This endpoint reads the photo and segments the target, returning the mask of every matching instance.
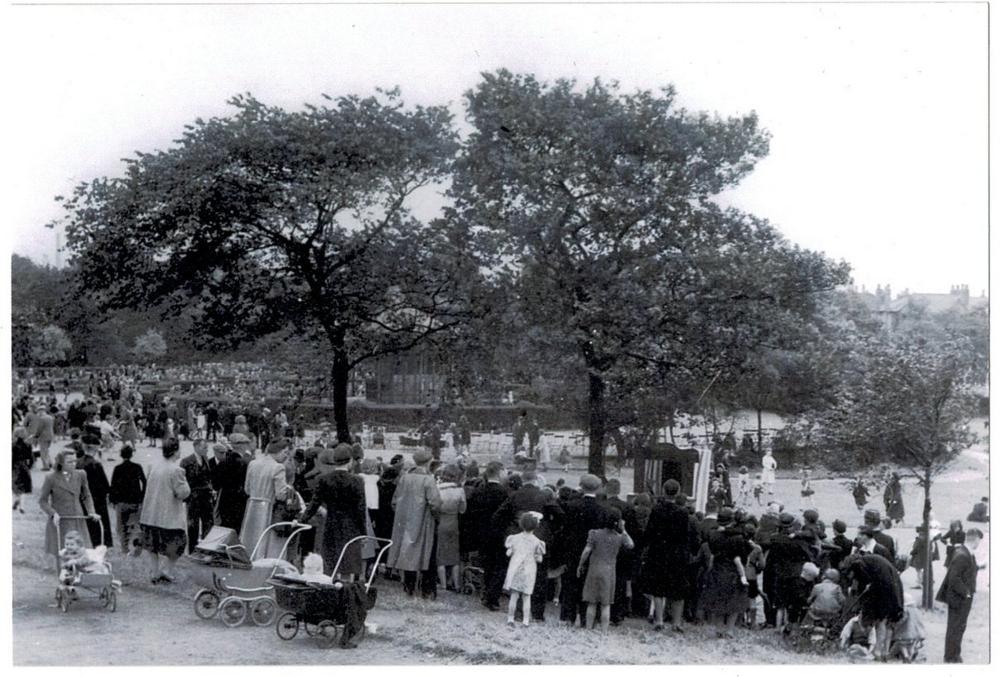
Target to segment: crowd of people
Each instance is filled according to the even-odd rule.
[[[85,399],[68,420],[69,446],[49,458],[51,443],[60,434],[44,405],[29,402],[14,432],[15,509],[23,509],[22,496],[31,492],[29,470],[37,454],[47,475],[37,498],[47,515],[46,549],[57,556],[61,548],[55,528],[75,533],[82,546],[117,544],[123,553],[146,556],[153,584],[171,584],[178,559],[217,525],[231,529],[259,556],[284,556],[300,568],[310,552],[321,555],[325,574],[351,579],[371,574],[377,551],[372,538],[346,545],[360,535],[392,540],[381,575],[401,581],[405,594],[435,597],[441,592],[476,588],[484,607],[497,612],[506,593],[508,624],[544,622],[555,609],[561,622],[607,630],[631,616],[647,619],[654,630],[681,633],[692,623],[714,623],[721,638],[733,637],[736,625],[774,627],[789,633],[804,623],[836,626],[850,651],[881,660],[900,655],[922,640],[921,629],[907,607],[899,572],[908,565],[919,571],[929,566],[920,538],[908,558],[899,552],[879,511],[866,509],[856,537],[849,538],[844,520],[825,523],[814,507],[794,515],[773,499],[773,458],[765,454],[761,478],[751,484],[746,466],[739,469],[735,493],[725,460],[716,467],[706,510],[697,511],[676,480],[667,480],[655,496],[646,492],[623,499],[619,481],[584,474],[576,487],[545,481],[535,463],[522,458],[511,468],[496,460],[481,467],[465,452],[445,464],[436,446],[414,450],[411,460],[366,458],[359,440],[339,441],[327,427],[316,441],[306,444],[301,430],[279,412],[264,414],[255,427],[243,413],[224,420],[218,412],[202,425],[195,414],[194,453],[180,459],[179,428],[161,437],[160,456],[148,471],[131,460],[138,437],[136,401],[121,393],[117,400]],[[930,536],[947,546],[947,575],[938,597],[950,606],[946,660],[960,661],[961,636],[975,589],[975,547],[983,533],[954,522],[947,533]],[[109,480],[100,459],[114,431],[122,440]],[[292,538],[269,525],[296,520],[316,527]],[[759,518],[750,510],[765,495],[769,501]],[[120,414],[123,426],[101,425]],[[802,495],[811,486],[805,474]]]

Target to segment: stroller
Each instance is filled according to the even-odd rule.
[[[249,617],[254,624],[260,626],[270,625],[274,620],[277,608],[272,595],[274,589],[267,581],[277,573],[297,571],[293,565],[283,560],[289,543],[300,533],[313,527],[295,522],[277,522],[263,531],[252,553],[248,557],[245,546],[241,544],[234,530],[217,526],[213,527],[186,558],[193,566],[191,571],[192,577],[201,588],[194,598],[194,611],[199,618],[209,620],[220,614],[224,624],[229,627],[239,626]],[[277,559],[261,559],[256,556],[269,532],[280,527],[288,527],[291,531]]]
[[[58,583],[55,593],[55,599],[62,612],[67,613],[71,603],[80,599],[80,592],[84,591],[90,595],[95,596],[110,613],[116,611],[118,593],[121,589],[121,582],[113,577],[112,564],[107,561],[103,562],[107,572],[96,573],[81,571],[74,565],[63,568],[62,563],[57,556],[57,569]],[[61,526],[63,522],[55,523],[58,544],[64,544]],[[62,516],[65,520],[88,519],[84,516]],[[100,529],[101,541],[98,545],[103,547],[103,529]]]
[[[840,636],[844,628],[858,612],[860,608],[861,596],[854,596],[848,599],[839,615],[829,619],[814,619],[806,612],[801,622],[792,627],[785,636],[786,641],[795,652],[808,653],[828,654],[839,650]]]
[[[331,583],[307,582],[285,574],[277,574],[267,582],[273,586],[277,603],[284,611],[275,624],[276,634],[283,640],[293,640],[301,626],[320,648],[329,649],[336,643],[339,635],[342,646],[346,647],[351,640],[363,638],[366,630],[365,619],[368,611],[374,607],[377,597],[377,590],[372,584],[381,559],[392,544],[391,540],[367,536],[358,536],[348,541],[343,548],[331,576]],[[378,553],[367,582],[346,583],[336,579],[344,555],[350,545],[368,538],[385,544]]]

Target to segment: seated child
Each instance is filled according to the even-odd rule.
[[[842,589],[839,584],[839,571],[831,568],[824,571],[824,579],[813,587],[808,599],[809,605],[807,618],[815,622],[831,621],[839,617],[843,609],[846,599]]]
[[[110,573],[110,569],[105,561],[107,550],[106,546],[89,549],[84,548],[83,540],[78,531],[69,531],[64,538],[64,547],[58,552],[61,565],[60,580],[64,583],[71,583],[79,573]]]
[[[848,652],[850,657],[866,660],[873,660],[871,649],[875,642],[876,638],[874,626],[866,627],[863,623],[860,614],[850,619],[843,629],[840,636],[840,647]]]

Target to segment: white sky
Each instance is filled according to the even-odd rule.
[[[407,101],[426,104],[452,102],[457,113],[462,92],[476,84],[479,72],[504,67],[550,79],[561,76],[617,78],[628,88],[675,84],[684,106],[732,115],[756,110],[772,137],[771,154],[726,201],[771,220],[793,241],[851,262],[858,285],[892,284],[894,290],[947,291],[952,284],[966,283],[976,296],[988,285],[987,6],[983,4],[871,5],[729,5],[331,6],[7,7],[3,10],[7,112],[5,163],[10,169],[4,203],[12,250],[40,261],[55,261],[55,234],[42,226],[59,213],[52,196],[70,191],[75,182],[120,171],[119,157],[166,146],[193,118],[224,114],[229,95],[248,90],[266,102],[296,108],[306,101],[320,102],[319,94],[369,93],[374,87],[400,85]]]

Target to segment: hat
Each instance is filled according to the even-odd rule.
[[[748,469],[747,466],[743,465],[745,466],[740,466],[739,471],[739,473],[743,473],[744,474],[748,473]]]
[[[332,459],[333,463],[340,465],[352,460],[351,447],[348,445],[341,444],[332,450]]]
[[[674,496],[680,492],[680,484],[674,479],[669,479],[663,484],[663,489],[664,493],[668,496]]]
[[[314,459],[318,457],[320,453],[324,451],[324,448],[320,446],[313,446],[305,449],[305,457]]]
[[[863,526],[858,529],[858,534],[861,536],[870,537],[874,537],[875,530],[870,526]]]
[[[420,449],[412,453],[413,462],[418,465],[422,465],[428,463],[433,457],[430,451],[425,449]]]
[[[838,519],[833,522],[833,530],[837,533],[842,533],[846,532],[847,526],[845,522]]]
[[[332,449],[322,449],[318,455],[315,462],[318,467],[330,467],[338,464],[335,457],[335,451]]]
[[[284,440],[279,440],[277,441],[273,441],[268,444],[266,448],[266,454],[276,454],[282,452],[286,448],[286,444]]]
[[[590,474],[585,474],[580,477],[579,484],[580,489],[586,492],[596,492],[601,486],[601,481],[597,476]]]
[[[231,448],[226,445],[221,443],[214,444],[212,449],[214,454],[224,454],[229,452]]]
[[[781,513],[779,516],[779,525],[783,527],[790,527],[794,524],[795,520],[794,516],[788,513]]]
[[[812,562],[805,562],[802,566],[800,576],[807,581],[811,581],[816,579],[820,573],[818,566]]]
[[[734,522],[734,513],[732,509],[724,506],[718,513],[717,518],[717,522],[719,526],[726,526]]]
[[[242,443],[249,444],[252,442],[246,435],[239,433],[234,433],[229,436],[229,442],[234,445]]]
[[[878,526],[881,522],[881,516],[879,511],[875,509],[867,509],[864,513],[864,520],[866,524],[873,527]]]
[[[803,519],[807,522],[814,522],[818,521],[819,517],[819,513],[814,509],[808,509],[803,512]]]

